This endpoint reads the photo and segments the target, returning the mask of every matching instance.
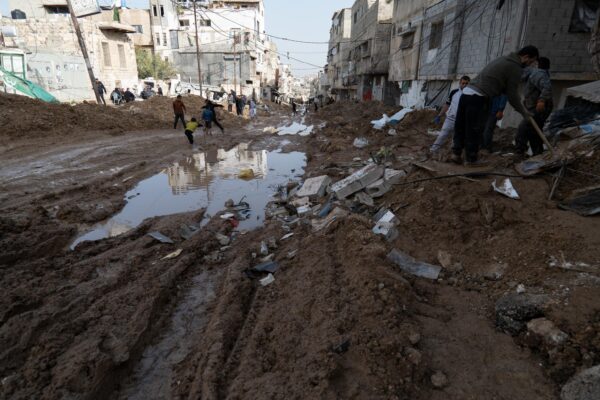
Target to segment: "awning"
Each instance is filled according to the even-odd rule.
[[[100,22],[98,25],[99,29],[104,30],[110,30],[122,32],[127,33],[134,33],[137,31],[130,25],[128,25],[116,22]]]

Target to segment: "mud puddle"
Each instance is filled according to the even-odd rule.
[[[192,348],[193,343],[198,340],[197,333],[202,331],[208,320],[207,307],[215,296],[214,287],[219,275],[216,271],[209,272],[205,271],[197,275],[192,279],[190,288],[171,316],[169,327],[160,335],[154,343],[146,348],[141,359],[134,368],[128,381],[122,383],[116,398],[121,399],[139,400],[152,399],[167,399],[172,398],[171,388],[174,367],[188,355]]]
[[[71,249],[83,241],[97,240],[122,234],[136,227],[148,218],[198,210],[205,207],[207,215],[213,215],[224,209],[225,201],[232,198],[236,204],[244,197],[244,201],[250,204],[251,210],[247,220],[240,221],[239,229],[255,229],[263,224],[265,206],[278,187],[302,175],[306,163],[305,154],[300,152],[282,153],[278,150],[274,151],[261,150],[257,151],[248,150],[248,144],[241,144],[229,150],[217,149],[194,153],[189,157],[172,165],[158,174],[141,182],[126,194],[127,204],[118,214],[76,239],[71,245]],[[252,169],[254,178],[246,180],[241,179],[237,176],[244,169]]]

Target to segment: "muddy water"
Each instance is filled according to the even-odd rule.
[[[116,398],[133,400],[164,399],[172,399],[171,386],[173,375],[173,368],[188,355],[194,342],[199,339],[195,334],[203,329],[208,320],[206,307],[215,297],[214,286],[218,276],[218,271],[204,272],[194,277],[191,282],[191,287],[173,312],[169,326],[155,341],[152,345],[148,346],[127,381],[122,383]]]
[[[240,229],[252,229],[263,225],[265,207],[278,186],[303,174],[303,169],[306,164],[304,153],[297,152],[285,153],[278,151],[250,151],[245,144],[241,144],[228,151],[217,149],[192,154],[187,158],[170,166],[158,174],[141,182],[125,195],[127,205],[116,215],[75,240],[71,246],[72,250],[78,243],[89,240],[97,240],[122,234],[136,227],[146,218],[192,211],[205,208],[210,216],[224,209],[224,204],[227,199],[233,199],[237,204],[244,196],[244,201],[250,204],[251,210],[249,218],[240,222]],[[255,176],[251,179],[245,180],[238,178],[239,172],[251,168]]]
[[[292,135],[307,136],[311,134],[313,130],[314,126],[310,125],[308,126],[304,124],[304,117],[300,123],[295,121],[290,124],[283,125],[278,127],[277,135]]]

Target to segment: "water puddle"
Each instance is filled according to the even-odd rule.
[[[205,208],[210,216],[224,209],[225,201],[232,198],[236,204],[245,195],[244,201],[250,204],[251,210],[249,218],[240,222],[239,229],[253,229],[263,225],[265,207],[278,186],[283,185],[298,175],[302,175],[306,163],[305,154],[300,152],[282,153],[278,151],[252,151],[247,149],[247,144],[241,144],[228,151],[217,149],[196,153],[152,177],[142,181],[125,195],[127,203],[121,211],[106,222],[97,225],[89,232],[79,237],[72,243],[71,248],[84,241],[97,240],[122,234],[136,227],[148,218],[192,211]],[[246,180],[238,178],[240,171],[250,168],[254,171],[254,179]]]
[[[177,306],[171,317],[170,326],[154,343],[146,348],[141,359],[134,369],[128,382],[124,382],[117,398],[130,400],[161,399],[167,399],[172,398],[171,387],[173,375],[173,368],[182,361],[190,352],[194,343],[198,338],[196,334],[201,331],[208,321],[207,306],[215,298],[214,283],[219,276],[213,272],[204,272],[191,279],[191,287],[183,299]]]
[[[279,126],[277,134],[281,136],[282,135],[292,135],[307,136],[311,134],[313,130],[314,126],[312,125],[308,126],[303,123],[304,118],[301,123],[293,121],[290,125],[285,125]]]

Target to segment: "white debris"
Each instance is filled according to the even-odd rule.
[[[507,197],[514,199],[520,199],[519,195],[513,186],[512,183],[509,178],[504,178],[501,182],[499,186],[496,185],[496,180],[492,181],[492,186],[495,191]]]

